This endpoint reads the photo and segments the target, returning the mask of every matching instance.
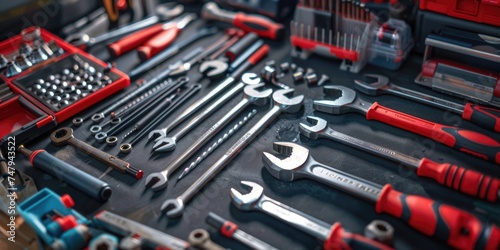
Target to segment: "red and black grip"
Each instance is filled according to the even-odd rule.
[[[232,238],[232,237],[236,230],[238,230],[238,226],[234,223],[221,217],[216,214],[212,212],[209,212],[208,216],[206,218],[206,223],[210,225],[218,229],[219,229],[221,234],[228,238]]]
[[[464,120],[468,120],[482,127],[493,131],[500,132],[500,110],[486,107],[469,103],[467,103],[463,111],[462,117]]]
[[[371,239],[357,234],[347,232],[342,228],[341,223],[337,222],[331,228],[330,233],[328,239],[324,242],[323,249],[326,250],[357,250],[355,249],[364,250],[389,250],[393,249],[393,248],[380,242]]]
[[[391,185],[388,184],[383,187],[376,204],[376,213],[386,213],[398,218],[405,222],[410,226],[424,234],[444,243],[456,249],[486,249],[491,250],[500,248],[500,230],[496,225],[492,224],[484,223],[472,214],[449,205],[442,204],[434,201],[428,198],[412,195],[407,195],[392,189]]]
[[[284,36],[285,32],[282,24],[277,23],[270,19],[262,16],[254,15],[248,15],[240,12],[235,15],[235,17],[233,21],[233,25],[247,32],[253,32],[260,36],[260,37],[267,38],[274,40],[281,40]]]
[[[108,45],[108,50],[111,55],[115,57],[121,56],[125,53],[130,51],[140,46],[149,39],[156,34],[162,30],[162,24],[157,24],[150,27],[137,32],[131,34],[115,42]]]
[[[416,133],[446,145],[455,149],[495,163],[500,164],[500,143],[494,139],[486,135],[476,132],[439,124],[435,123],[397,111],[382,106],[375,102],[369,109],[366,115],[366,119],[380,121],[402,129]]]
[[[151,58],[172,44],[179,34],[181,29],[174,27],[160,32],[153,37],[148,40],[141,46],[137,50],[138,54],[142,61],[145,61]]]
[[[494,202],[498,199],[500,187],[500,180],[473,170],[468,169],[447,163],[437,163],[424,157],[421,161],[417,171],[417,175],[430,178],[435,180],[439,183],[468,195],[472,196],[492,202]]]

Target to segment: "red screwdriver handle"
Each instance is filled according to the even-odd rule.
[[[256,15],[248,15],[240,12],[235,15],[235,19],[233,21],[233,25],[247,32],[253,32],[264,38],[269,38],[275,40],[281,40],[284,36],[284,26],[281,24],[275,22],[268,18]]]
[[[137,50],[142,61],[149,59],[172,44],[179,34],[181,29],[175,27],[168,29],[159,33],[144,43],[142,47],[141,45]]]
[[[328,238],[324,243],[323,248],[325,250],[362,250],[389,250],[393,249],[393,248],[384,244],[361,235],[345,232],[341,225],[341,223],[337,222],[331,227],[330,234]]]
[[[367,120],[375,120],[419,134],[456,149],[463,152],[468,153],[477,157],[500,164],[500,143],[494,139],[486,135],[472,131],[444,125],[438,124],[384,107],[375,102],[369,109],[366,115]]]
[[[132,50],[138,47],[157,33],[162,31],[162,24],[157,24],[150,27],[137,32],[131,34],[107,46],[110,54],[116,57],[120,56],[127,52]]]
[[[441,184],[454,189],[463,193],[469,195],[492,202],[496,201],[499,195],[500,187],[500,180],[473,170],[468,169],[447,163],[440,164],[426,158],[423,158],[420,163],[419,167],[416,175],[430,178],[435,180]]]
[[[430,236],[456,249],[485,249],[492,250],[500,248],[500,229],[496,226],[492,224],[483,223],[475,216],[465,211],[459,209],[452,206],[439,203],[427,198],[413,195],[407,195],[392,189],[391,185],[388,184],[383,187],[376,205],[376,212],[389,214],[402,220],[415,229],[428,236]]]
[[[500,110],[486,107],[469,103],[467,103],[463,111],[462,117],[464,120],[468,120],[482,127],[493,131],[500,132]]]

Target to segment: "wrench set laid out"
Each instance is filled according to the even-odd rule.
[[[0,157],[1,174],[5,180],[26,174],[32,176],[40,191],[25,196],[26,189],[14,183],[0,186],[8,196],[0,198],[0,219],[9,220],[4,204],[15,204],[17,213],[30,230],[16,229],[28,243],[5,242],[22,249],[89,250],[112,249],[311,249],[340,250],[451,248],[456,249],[500,249],[500,230],[494,213],[475,210],[477,201],[495,211],[500,195],[500,171],[488,167],[500,165],[500,110],[464,100],[450,100],[421,88],[393,82],[405,78],[386,70],[399,68],[413,46],[409,26],[400,20],[380,21],[364,3],[347,0],[319,1],[299,0],[291,24],[284,25],[262,15],[221,8],[215,2],[187,5],[168,3],[160,5],[152,15],[94,37],[83,34],[71,34],[63,40],[41,28],[33,27],[7,41],[0,43],[0,65],[3,73],[0,88],[0,122],[3,141]],[[343,62],[325,63],[325,58],[310,56],[311,52],[341,58]],[[425,143],[433,145],[432,152],[415,154],[416,147]],[[247,8],[249,4],[238,4],[234,1],[217,1],[227,6]],[[292,11],[271,9],[267,15],[288,13]],[[282,1],[273,1],[272,6],[290,6]],[[412,116],[407,107],[424,111]],[[382,106],[379,102],[394,105],[398,111]],[[434,122],[436,114],[445,113],[442,119]],[[347,113],[362,113],[365,119]],[[116,68],[128,68],[127,75]],[[24,155],[15,160],[14,152]],[[363,69],[367,74],[354,75]],[[359,92],[371,97],[358,97]],[[247,187],[248,193],[238,191]],[[372,69],[379,64],[383,69]]]

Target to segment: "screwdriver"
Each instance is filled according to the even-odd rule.
[[[112,189],[107,183],[92,176],[69,164],[55,157],[44,150],[31,151],[22,145],[18,149],[18,151],[28,157],[29,157],[30,161],[33,166],[42,170],[57,178],[66,182],[86,194],[98,200],[105,201],[109,199],[112,193]]]

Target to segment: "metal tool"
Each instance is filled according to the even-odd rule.
[[[257,90],[265,85],[263,84],[258,84],[256,85],[251,85],[244,88],[244,98],[232,109],[221,118],[201,136],[182,154],[176,159],[173,163],[169,164],[167,168],[160,172],[153,173],[147,176],[146,181],[146,187],[151,187],[154,191],[158,191],[162,189],[166,188],[169,176],[182,165],[203,146],[211,139],[224,127],[230,122],[247,107],[252,104],[260,106],[266,105],[272,93],[272,89],[267,89],[263,91]],[[172,137],[171,143],[157,149],[167,150],[162,147],[175,147],[175,138],[186,133],[184,129]],[[199,122],[196,116],[189,124],[194,124]],[[195,127],[196,125],[191,126],[189,125],[186,127]],[[236,89],[238,93],[241,89]],[[233,95],[233,93],[227,92]]]
[[[117,170],[122,173],[126,173],[133,176],[137,179],[141,179],[143,175],[143,171],[135,168],[131,167],[129,163],[117,158],[117,157],[106,153],[80,140],[76,139],[73,135],[73,130],[67,127],[63,127],[54,131],[50,136],[51,142],[57,146],[62,146],[68,144],[82,151],[96,159]]]
[[[189,234],[188,239],[188,240],[192,247],[202,250],[224,250],[227,249],[211,241],[209,232],[203,229],[195,229]]]
[[[219,79],[222,77],[226,76],[229,66],[227,63],[220,60],[211,60],[207,61],[204,61],[200,64],[199,69],[200,73],[204,74],[203,75],[211,80]]]
[[[276,250],[278,249],[257,238],[239,229],[237,225],[233,222],[225,219],[210,211],[206,219],[206,223],[218,229],[222,235],[228,238],[233,238],[245,245],[253,249],[258,250]]]
[[[252,32],[248,33],[233,45],[225,52],[225,56],[232,62],[237,58],[250,46],[256,42],[259,38],[257,34]]]
[[[103,210],[94,216],[93,222],[97,227],[105,229],[123,237],[130,238],[134,238],[140,242],[141,242],[141,246],[155,249],[164,249],[181,250],[187,249],[190,247],[189,243],[160,231],[118,215],[105,210]]]
[[[409,167],[416,171],[417,175],[433,179],[439,183],[453,189],[468,195],[494,202],[500,197],[500,180],[473,170],[446,163],[438,163],[424,157],[420,159],[374,144],[344,134],[329,128],[326,121],[318,117],[307,116],[307,120],[312,126],[300,122],[299,128],[302,134],[311,139],[324,138],[339,142],[384,158],[389,159]]]
[[[101,201],[105,201],[109,199],[112,193],[112,190],[108,183],[106,183],[67,163],[46,152],[45,150],[40,150],[32,151],[21,145],[18,149],[19,152],[30,158],[30,162],[33,166],[42,170],[57,178],[66,182],[77,189],[90,196]]]
[[[270,19],[266,17],[258,15],[248,15],[242,12],[237,13],[224,10],[219,8],[217,4],[213,2],[208,2],[202,7],[201,15],[204,19],[208,20],[212,20],[221,21],[233,24],[236,27],[248,32],[254,32],[261,37],[268,38],[275,40],[281,40],[284,36],[284,28],[282,24],[276,23]]]
[[[426,197],[404,194],[392,189],[390,183],[382,186],[317,162],[310,155],[309,150],[297,144],[285,142],[275,142],[272,148],[279,153],[288,157],[282,160],[269,153],[264,152],[263,160],[265,167],[274,177],[283,181],[291,181],[301,178],[308,178],[325,184],[351,194],[374,204],[376,213],[386,213],[400,219],[413,228],[429,236],[454,248],[467,249],[481,248],[486,249],[495,249],[500,247],[500,228],[483,222],[472,214],[452,206],[440,203]],[[444,234],[441,232],[449,232]]]
[[[238,70],[234,72],[223,81],[217,87],[200,99],[194,103],[189,107],[165,128],[158,130],[152,131],[149,135],[148,139],[151,140],[160,137],[166,137],[169,131],[174,128],[215,98],[218,95],[226,88],[232,84],[239,78],[241,77],[243,82],[247,82],[258,81],[256,84],[261,81],[256,79],[257,75],[247,74],[242,74],[251,67],[256,64],[267,54],[269,50],[269,46],[264,45],[248,59],[246,63],[241,66]]]
[[[468,102],[464,105],[450,101],[405,88],[399,86],[390,82],[389,78],[381,75],[371,74],[365,74],[364,77],[373,78],[376,80],[369,83],[362,80],[355,80],[355,88],[359,91],[365,94],[374,96],[384,94],[390,94],[416,101],[432,106],[446,110],[448,110],[461,115],[462,119],[470,121],[484,128],[499,132],[500,132],[500,110],[479,105]]]
[[[191,162],[191,164],[183,170],[183,172],[178,176],[177,181],[178,181],[185,176],[190,172],[197,166],[207,157],[213,152],[228,139],[236,132],[246,123],[258,112],[255,109],[250,112],[241,120],[231,128],[223,135],[217,140],[205,151],[198,156],[195,161]]]
[[[168,199],[162,204],[161,209],[169,217],[177,217],[181,215],[184,209],[186,203],[190,201],[193,196],[197,193],[225,167],[233,159],[249,144],[268,126],[283,112],[292,113],[296,113],[301,109],[304,98],[303,95],[291,98],[288,98],[287,95],[293,93],[294,89],[289,89],[287,90],[279,90],[273,93],[274,106],[227,151],[226,151],[224,155],[215,163],[185,191],[178,197],[174,199]]]
[[[232,62],[229,66],[229,72],[233,72],[237,69],[243,64],[260,48],[264,45],[264,42],[261,38],[254,43],[244,52]]]
[[[235,189],[231,187],[231,199],[233,204],[239,209],[245,211],[260,211],[278,219],[322,241],[324,250],[335,249],[381,249],[388,250],[392,248],[381,243],[360,235],[344,231],[340,222],[335,223],[331,226],[324,222],[305,213],[283,204],[264,195],[263,187],[254,182],[244,181],[240,181],[243,186],[251,189],[249,194],[242,194]]]
[[[365,114],[367,120],[376,120],[421,135],[458,150],[486,160],[500,164],[500,143],[495,139],[483,134],[454,127],[435,123],[397,111],[381,106],[377,102],[373,103],[368,102],[356,96],[356,92],[349,88],[341,86],[325,86],[324,89],[325,94],[337,97],[335,100],[318,100],[314,101],[313,106],[315,110],[332,114],[342,114],[350,112],[356,112]]]

